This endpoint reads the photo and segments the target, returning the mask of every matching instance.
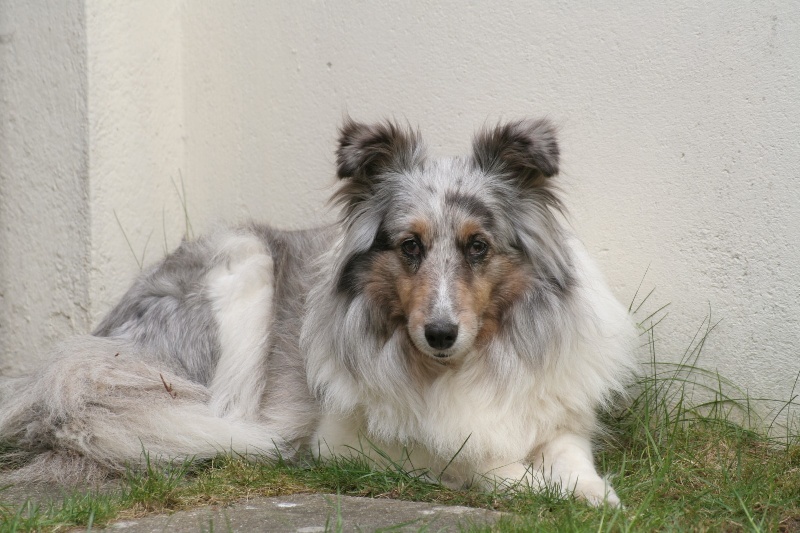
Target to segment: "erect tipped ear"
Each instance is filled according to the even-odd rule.
[[[339,146],[337,150],[337,178],[368,178],[387,170],[407,170],[420,163],[424,156],[424,150],[418,133],[389,121],[371,125],[363,124],[347,118],[340,129]]]
[[[518,179],[525,186],[538,187],[544,185],[546,179],[558,173],[559,153],[555,127],[546,119],[527,119],[499,125],[493,128],[480,130],[473,139],[473,156],[477,165],[486,172],[497,172],[509,174]]]

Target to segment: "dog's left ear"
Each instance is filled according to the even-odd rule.
[[[473,140],[473,157],[478,167],[488,173],[497,173],[506,174],[518,180],[523,187],[542,187],[548,179],[558,173],[559,157],[559,150],[556,138],[556,130],[552,123],[545,119],[529,119],[502,124],[490,129],[483,129],[476,134]]]

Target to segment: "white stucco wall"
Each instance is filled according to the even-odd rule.
[[[345,112],[365,121],[390,115],[419,125],[435,153],[465,152],[473,129],[496,119],[546,114],[562,125],[563,182],[575,227],[599,261],[621,300],[630,299],[648,266],[644,287],[656,289],[652,304],[671,303],[669,318],[659,326],[657,348],[664,357],[680,356],[709,309],[719,324],[705,346],[704,364],[748,386],[755,396],[786,397],[798,372],[800,256],[796,243],[800,238],[800,5],[787,0],[749,4],[679,0],[662,6],[595,2],[466,5],[454,0],[428,3],[178,2],[125,5],[88,2],[86,13],[91,213],[90,317],[93,324],[124,289],[137,268],[112,215],[116,210],[135,249],[140,251],[152,230],[147,257],[152,260],[163,248],[162,209],[170,247],[183,231],[182,213],[171,180],[184,176],[192,225],[197,233],[219,221],[253,217],[283,226],[304,226],[327,216],[323,204],[331,188],[335,127]],[[31,306],[25,289],[8,292],[10,274],[4,263],[1,327]],[[3,240],[29,211],[7,215],[2,210]],[[17,355],[27,350],[27,336],[4,341],[4,350]],[[47,315],[37,315],[30,330],[49,328]],[[2,103],[19,115],[28,108]],[[0,44],[6,68],[9,45]]]
[[[15,371],[34,362],[57,340],[89,327],[90,215],[88,173],[88,125],[85,29],[82,1],[74,0],[33,5],[21,0],[0,0],[0,373]]]
[[[128,287],[139,269],[139,263],[150,264],[176,246],[184,232],[183,212],[179,194],[184,166],[184,110],[182,94],[181,0],[159,0],[150,2],[116,2],[86,1],[89,90],[89,135],[92,255],[90,285],[91,321],[94,326]]]
[[[126,287],[139,268],[135,258],[151,263],[177,244],[184,232],[183,213],[174,182],[180,188],[184,149],[183,139],[181,1],[163,1],[135,4],[71,1],[48,3],[0,0],[0,265],[0,372],[12,373],[37,365],[54,343],[72,334],[88,332]]]

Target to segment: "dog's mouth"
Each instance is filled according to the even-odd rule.
[[[436,359],[440,359],[443,360],[449,358],[451,354],[443,353],[434,353],[433,355]]]

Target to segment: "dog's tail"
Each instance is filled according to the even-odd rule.
[[[45,367],[28,376],[0,381],[0,442],[12,451],[5,454],[5,462],[16,461],[18,467],[2,477],[22,480],[73,483],[101,478],[112,472],[121,472],[147,459],[163,461],[180,461],[209,458],[225,452],[262,457],[275,457],[288,451],[284,443],[261,422],[214,416],[208,406],[210,394],[206,387],[181,377],[162,363],[141,353],[139,348],[124,340],[86,336],[74,338],[58,347],[57,353]]]

